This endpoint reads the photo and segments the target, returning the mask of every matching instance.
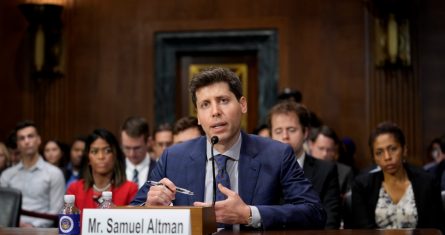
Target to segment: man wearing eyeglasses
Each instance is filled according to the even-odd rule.
[[[124,122],[121,128],[121,141],[122,149],[126,157],[126,175],[128,180],[132,181],[137,184],[141,188],[147,181],[151,172],[157,162],[151,159],[148,153],[149,133],[149,127],[147,122],[144,118],[138,117],[128,117]]]

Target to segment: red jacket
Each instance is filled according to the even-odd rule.
[[[82,179],[71,184],[67,190],[66,194],[71,194],[75,195],[75,204],[82,212],[84,208],[96,208],[100,205],[97,200],[101,197],[100,193],[95,193],[92,187],[88,188],[85,192],[84,185],[85,181]],[[136,194],[138,190],[138,185],[129,181],[127,181],[117,188],[112,185],[111,187],[112,195],[113,193],[112,202],[117,206],[122,206],[130,204]]]

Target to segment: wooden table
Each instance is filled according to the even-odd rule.
[[[248,234],[250,235],[255,234],[278,235],[334,235],[441,235],[441,232],[439,230],[431,229],[404,229],[402,230],[296,230],[268,231],[243,231],[239,232],[225,231],[221,231],[217,233],[218,235],[241,234]],[[0,235],[58,235],[58,228],[0,228]]]
[[[404,229],[370,230],[358,229],[356,230],[347,229],[343,230],[293,230],[271,231],[242,231],[238,233],[230,231],[220,231],[217,235],[242,234],[247,234],[251,235],[255,234],[278,235],[339,235],[439,235],[443,234],[438,230],[434,229]]]

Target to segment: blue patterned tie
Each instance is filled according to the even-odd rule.
[[[218,169],[216,178],[216,182],[217,186],[220,183],[225,187],[230,189],[230,178],[226,169],[226,164],[229,157],[226,156],[221,154],[217,154],[219,155],[215,155],[215,158]],[[226,196],[217,188],[216,195],[216,201],[225,200]]]
[[[137,184],[138,184],[138,180],[139,182],[138,177],[138,173],[139,173],[137,169],[135,167],[133,174],[133,180],[132,181]]]

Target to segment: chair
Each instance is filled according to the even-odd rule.
[[[22,201],[22,196],[21,191],[11,188],[0,187],[0,223],[0,227],[18,227],[20,220],[20,213]]]
[[[22,216],[23,215],[36,218],[44,219],[52,221],[52,224],[49,226],[52,227],[56,227],[58,224],[58,215],[45,213],[40,212],[30,211],[22,209],[20,212]]]

